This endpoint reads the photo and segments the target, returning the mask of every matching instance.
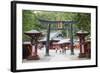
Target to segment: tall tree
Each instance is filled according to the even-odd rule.
[[[77,27],[81,30],[87,31],[90,32],[91,26],[90,27],[91,23],[91,14],[89,13],[77,13],[75,20],[78,22],[77,25]]]

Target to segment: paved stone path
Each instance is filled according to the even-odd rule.
[[[66,50],[66,54],[62,53],[61,54],[58,50],[57,54],[55,50],[49,50],[50,56],[45,56],[45,50],[41,49],[43,50],[38,50],[38,54],[40,58],[40,60],[23,60],[24,63],[31,62],[53,62],[66,61],[79,60],[83,60],[78,58],[79,50],[75,49],[77,50],[74,50],[75,54],[73,55],[70,54],[70,50]]]

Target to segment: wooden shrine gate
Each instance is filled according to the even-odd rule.
[[[70,24],[71,38],[70,36],[71,44],[71,55],[74,55],[73,42],[73,28],[72,24],[75,24],[77,22],[75,21],[66,21],[68,20],[64,21],[52,21],[46,20],[38,19],[42,24],[46,24],[47,26],[47,35],[46,48],[46,56],[49,56],[49,46],[50,40],[49,42],[50,36],[50,30],[60,30],[67,29],[65,28],[52,28],[54,29],[51,28],[51,24],[59,24],[59,23],[63,25]],[[59,25],[59,27],[63,27],[61,26]]]

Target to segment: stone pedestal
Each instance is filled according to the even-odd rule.
[[[23,52],[22,50],[23,54],[23,59],[27,59],[27,57],[31,55],[32,50],[32,46],[30,42],[23,42]]]
[[[34,46],[32,46],[32,51],[30,57],[29,55],[27,59],[30,60],[39,60],[40,59],[37,53],[37,44]]]
[[[89,40],[88,39],[85,43],[85,47],[86,49],[85,50],[86,54],[86,58],[91,58],[91,41]]]
[[[88,34],[88,32],[84,31],[80,30],[82,31],[77,32],[77,35],[79,38],[80,49],[79,58],[83,58],[87,56],[86,55],[85,48],[86,50],[85,45],[85,38]]]
[[[40,59],[38,55],[32,55],[34,56],[31,55],[29,56],[28,56],[27,60],[39,60]]]

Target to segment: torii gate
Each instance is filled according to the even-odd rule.
[[[71,55],[74,55],[73,42],[73,28],[72,24],[75,24],[77,22],[75,21],[66,21],[68,20],[64,21],[52,21],[40,19],[37,19],[43,24],[47,24],[48,28],[47,26],[47,35],[46,48],[46,56],[49,56],[49,43],[50,33],[51,27],[50,29],[52,23],[53,24],[58,24],[60,23],[65,24],[70,24],[71,34],[70,41],[71,39]],[[60,28],[56,29],[57,30],[63,30],[65,28],[62,28],[58,29]]]

